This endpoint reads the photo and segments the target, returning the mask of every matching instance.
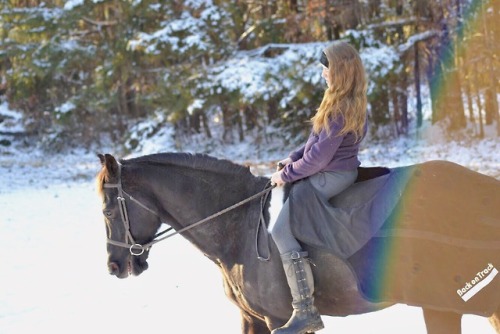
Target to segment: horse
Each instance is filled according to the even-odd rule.
[[[111,154],[99,155],[101,168],[96,177],[97,188],[101,199],[107,237],[108,267],[109,273],[119,278],[139,275],[149,267],[147,261],[152,245],[162,240],[158,233],[163,225],[167,225],[190,242],[218,267],[222,275],[225,294],[240,309],[242,333],[257,334],[268,334],[285,323],[291,315],[291,297],[277,248],[272,240],[267,240],[266,224],[270,222],[269,203],[273,202],[269,178],[252,174],[249,168],[229,161],[202,154],[178,153],[162,153],[117,161]],[[323,316],[345,316],[377,311],[398,303],[393,301],[369,301],[361,293],[353,270],[345,261],[327,251],[303,245],[314,264],[313,269],[315,281],[315,304]],[[461,314],[444,309],[436,309],[422,305],[427,334],[461,333]],[[496,331],[500,334],[500,307],[488,318]]]

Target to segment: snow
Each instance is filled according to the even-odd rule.
[[[48,8],[41,5],[38,7],[32,7],[24,8],[20,7],[10,8],[8,12],[14,13],[31,15],[33,17],[40,15],[43,20],[47,22],[54,22],[58,20],[62,15],[64,11],[60,8]]]
[[[366,70],[369,73],[379,73],[381,77],[386,76],[399,60],[400,56],[392,47],[366,47],[360,55]]]
[[[60,115],[66,114],[70,112],[76,108],[76,107],[73,102],[68,101],[62,104],[62,105],[55,108],[55,112],[57,113],[57,118],[59,118],[62,116]]]
[[[203,106],[204,100],[202,99],[195,99],[187,108],[187,113],[188,111],[189,115],[193,115],[193,112],[197,110],[197,109],[201,109]]]
[[[22,124],[22,114],[18,112],[9,109],[6,102],[0,102],[0,132],[21,132],[26,130]]]
[[[64,5],[63,8],[66,10],[71,10],[75,8],[84,4],[84,0],[67,0]],[[92,2],[97,3],[103,2],[103,0],[92,0]]]
[[[239,91],[245,101],[252,103],[258,98],[268,99],[278,91],[288,92],[280,103],[285,106],[288,99],[293,99],[300,87],[296,87],[297,81],[288,79],[284,73],[291,72],[293,76],[300,72],[304,81],[314,84],[319,84],[321,80],[321,72],[318,68],[317,58],[327,43],[317,42],[315,43],[291,44],[269,44],[253,50],[236,52],[231,59],[216,64],[208,70],[209,83],[213,88],[214,93],[217,93],[217,89],[222,87],[228,91]],[[279,54],[272,57],[266,57],[265,53],[270,50],[282,50]]]
[[[435,36],[439,35],[439,31],[434,30],[430,30],[420,33],[419,33],[410,37],[405,43],[398,46],[398,50],[401,54],[407,51],[417,43],[420,41],[422,41]]]
[[[128,49],[133,50],[137,50],[144,49],[146,53],[153,54],[157,54],[159,50],[167,45],[173,50],[181,54],[194,49],[202,50],[206,50],[210,48],[210,43],[206,41],[206,34],[202,33],[209,27],[217,27],[219,21],[227,17],[227,13],[223,12],[220,7],[215,6],[210,2],[191,1],[185,4],[187,8],[199,9],[203,6],[205,7],[200,14],[199,18],[192,15],[190,11],[185,10],[180,14],[178,18],[161,22],[162,29],[149,33],[145,32],[139,32],[132,39],[128,41]]]
[[[71,10],[78,6],[83,5],[84,1],[85,0],[67,0],[64,5],[64,9],[67,10]]]

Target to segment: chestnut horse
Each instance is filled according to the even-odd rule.
[[[108,238],[108,271],[119,278],[125,278],[132,274],[139,275],[148,268],[147,259],[152,245],[162,224],[167,224],[189,241],[218,266],[222,274],[226,295],[240,308],[243,333],[263,334],[283,325],[292,313],[291,297],[277,248],[268,237],[261,220],[269,221],[268,178],[253,175],[248,168],[230,162],[199,154],[167,153],[117,161],[111,154],[99,155],[102,167],[97,177],[97,185],[101,197]],[[357,281],[350,267],[343,261],[330,253],[304,245],[314,263],[313,270],[316,284],[315,303],[322,315],[333,316],[345,316],[375,311],[391,306],[391,302],[375,303],[367,301],[359,291]],[[428,333],[461,333],[461,315],[454,312],[423,307],[423,311]],[[489,319],[500,334],[500,308]],[[220,214],[216,214],[240,201],[243,203]],[[195,222],[202,222],[193,228],[188,227]],[[203,225],[205,217],[211,217],[210,221]],[[256,244],[256,236],[261,241]]]

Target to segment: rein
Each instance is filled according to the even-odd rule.
[[[256,235],[255,245],[258,259],[262,261],[268,261],[270,258],[270,253],[267,233],[264,234],[266,240],[268,257],[264,257],[260,256],[258,244],[259,234],[262,229],[266,232],[265,221],[263,210],[271,190],[277,186],[269,181],[263,190],[239,202],[209,216],[179,230],[159,238],[161,236],[171,231],[172,227],[156,234],[151,242],[142,245],[136,242],[131,233],[130,228],[130,222],[126,205],[126,200],[125,196],[145,210],[161,218],[160,214],[150,208],[123,190],[121,179],[121,173],[122,165],[118,163],[118,183],[104,183],[103,187],[109,189],[117,189],[118,193],[117,199],[122,220],[126,231],[125,242],[116,241],[107,237],[107,243],[117,246],[129,249],[131,255],[136,256],[142,255],[145,251],[150,249],[154,244],[194,228],[220,216],[260,197],[261,199],[261,207],[259,220]]]

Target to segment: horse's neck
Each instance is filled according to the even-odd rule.
[[[156,194],[164,210],[174,217],[176,225],[174,229],[179,230],[196,223],[212,215],[216,215],[214,218],[183,233],[183,236],[191,242],[212,260],[232,256],[237,256],[241,251],[246,249],[255,236],[259,215],[260,204],[258,199],[222,214],[218,215],[223,210],[261,191],[265,185],[265,181],[256,177],[248,182],[243,182],[237,178],[230,178],[213,184],[195,175],[188,175],[184,172],[165,182],[153,182]],[[189,193],[185,192],[179,192],[178,189],[189,189]]]

